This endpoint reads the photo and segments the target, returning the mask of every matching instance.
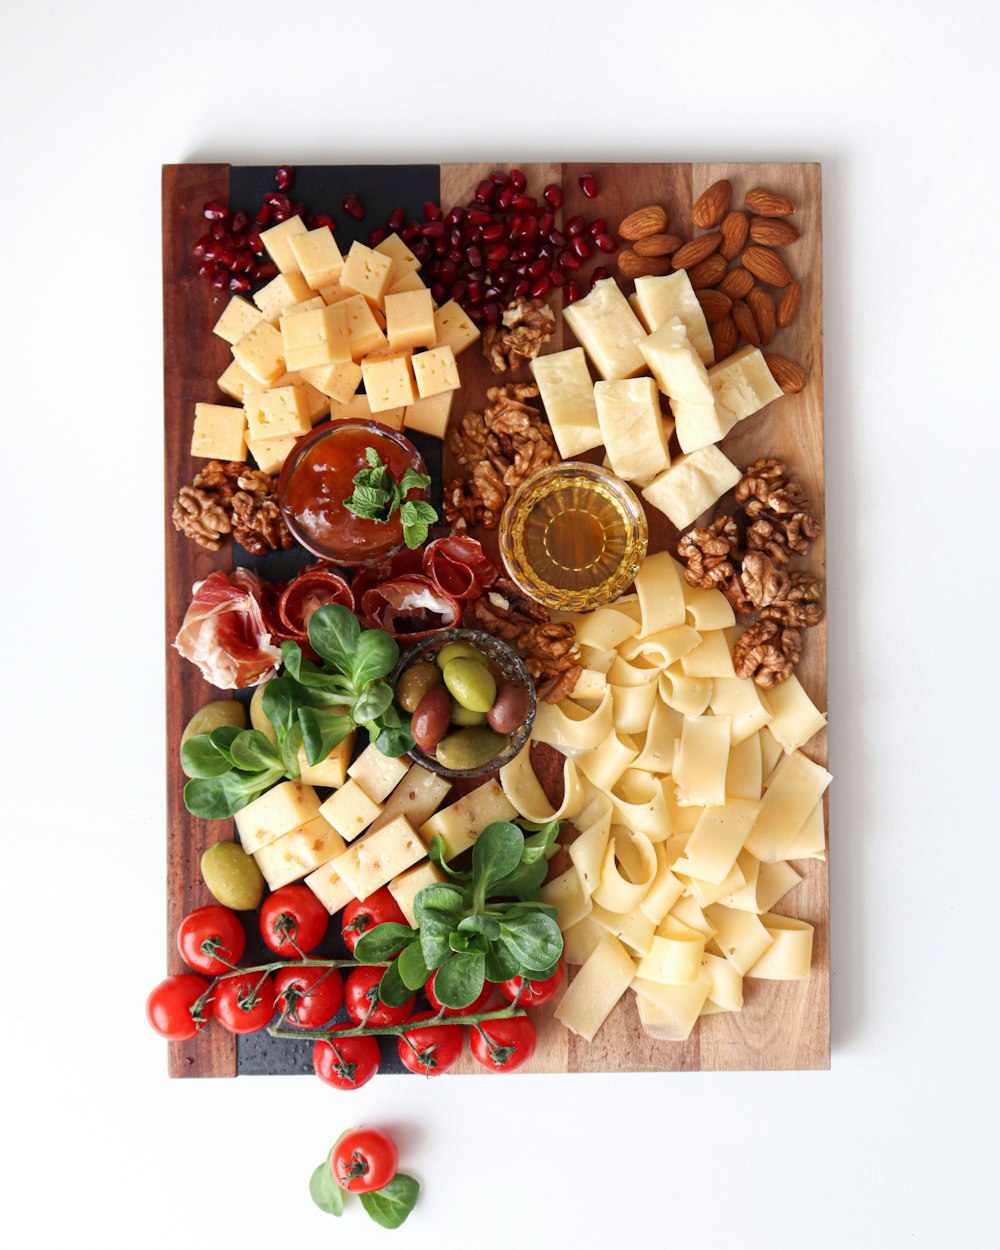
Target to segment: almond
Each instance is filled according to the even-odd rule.
[[[780,288],[786,287],[792,280],[791,274],[779,256],[768,248],[759,246],[752,246],[743,253],[740,263],[756,277],[767,284]],[[673,259],[676,267],[677,256],[681,253],[676,253]]]
[[[633,278],[644,276],[661,276],[667,274],[671,267],[670,260],[666,257],[644,257],[631,250],[625,250],[618,256],[618,266],[621,273],[626,277]]]
[[[703,229],[709,229],[719,224],[729,210],[732,196],[732,184],[724,179],[713,183],[698,199],[693,206],[691,216],[694,225]]]
[[[706,320],[710,325],[729,316],[732,308],[732,301],[722,293],[713,289],[696,289],[695,294],[700,304]]]
[[[746,242],[748,231],[748,220],[745,213],[738,211],[732,211],[726,216],[721,225],[720,229],[723,236],[723,241],[720,247],[720,253],[726,260],[732,260],[738,255]]]
[[[722,235],[718,231],[696,237],[685,244],[671,257],[674,269],[688,268],[698,264],[716,251],[722,240]]]
[[[745,206],[751,213],[768,217],[783,217],[791,214],[796,210],[793,202],[785,197],[763,188],[754,188],[745,195]]]
[[[744,299],[753,287],[753,278],[747,269],[735,268],[729,271],[719,285],[719,290],[728,296],[733,300]]]
[[[778,305],[776,318],[778,327],[787,327],[793,322],[799,310],[802,298],[802,290],[800,282],[795,280],[786,288]]]
[[[714,287],[725,277],[727,270],[727,263],[720,255],[714,254],[698,264],[689,268],[688,275],[693,287],[698,288]]]
[[[760,347],[760,339],[755,320],[747,304],[743,300],[738,300],[733,303],[732,310],[732,316],[739,333],[751,344],[755,347]]]
[[[772,247],[785,246],[795,242],[799,237],[799,231],[791,222],[780,219],[761,216],[755,216],[750,220],[749,231],[751,239],[756,243]]]
[[[764,358],[775,381],[784,393],[797,393],[802,391],[806,384],[807,376],[802,367],[786,358],[777,355],[765,353]]]
[[[635,241],[634,250],[639,256],[658,256],[669,255],[683,245],[684,240],[677,236],[666,234],[654,234]]]
[[[739,334],[732,316],[728,316],[712,324],[710,330],[717,361],[721,361],[733,354],[738,346]]]
[[[630,241],[635,241],[654,234],[664,233],[667,222],[667,216],[665,210],[657,205],[647,205],[632,212],[621,222],[618,232],[621,237]]]
[[[756,325],[761,346],[767,346],[773,339],[777,329],[774,301],[772,296],[761,287],[754,287],[746,298],[746,302],[753,316]]]

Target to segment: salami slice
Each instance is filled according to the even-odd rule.
[[[362,610],[366,623],[373,627],[385,630],[398,639],[416,641],[438,631],[458,625],[461,617],[462,606],[459,600],[444,591],[429,577],[423,574],[408,574],[364,591],[361,601]]]
[[[344,579],[321,564],[303,569],[285,588],[278,602],[278,612],[283,636],[301,642],[307,640],[308,620],[318,608],[330,604],[339,604],[354,612],[355,603],[351,588]]]
[[[424,572],[444,591],[456,599],[464,602],[479,598],[498,576],[498,571],[478,540],[462,535],[453,535],[432,541],[424,550],[422,566]]]
[[[265,597],[265,584],[250,570],[238,569],[229,574],[218,570],[194,587],[193,597],[174,643],[179,653],[198,666],[205,680],[221,689],[236,689],[259,685],[273,676],[281,661],[281,652],[273,643],[273,632],[265,619],[262,603]]]

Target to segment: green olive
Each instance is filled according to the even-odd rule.
[[[446,768],[454,770],[465,770],[479,767],[493,759],[504,751],[509,744],[509,737],[485,728],[463,728],[445,737],[437,746],[436,761]]]
[[[480,726],[487,723],[487,714],[465,708],[453,699],[451,721],[453,725],[464,727]]]
[[[444,682],[449,692],[460,705],[471,711],[487,713],[491,709],[496,697],[496,683],[489,669],[484,665],[465,657],[459,657],[448,662],[443,671]]]
[[[257,687],[252,697],[249,711],[251,727],[264,734],[275,747],[277,740],[276,731],[264,713],[262,705],[263,695],[266,685]]]
[[[218,700],[207,703],[190,718],[181,736],[181,744],[196,736],[209,734],[216,729],[225,726],[234,726],[240,729],[245,729],[247,724],[246,710],[242,704],[234,700]]]
[[[436,663],[442,671],[448,663],[457,658],[472,660],[481,665],[486,666],[488,661],[481,651],[471,644],[463,642],[455,642],[446,645],[436,653]]]
[[[256,909],[264,894],[264,880],[256,861],[234,841],[220,841],[210,846],[203,854],[201,860],[201,871],[204,882],[212,896],[222,905],[239,911]]]
[[[404,710],[411,713],[415,712],[426,692],[441,683],[441,674],[435,664],[426,661],[412,665],[401,676],[396,686],[396,699]]]

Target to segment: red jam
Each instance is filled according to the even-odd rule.
[[[398,512],[387,522],[358,518],[343,505],[354,490],[353,478],[360,470],[371,467],[366,459],[366,449],[373,448],[398,484],[409,466],[424,473],[425,466],[417,450],[402,436],[375,422],[345,420],[320,426],[291,454],[281,474],[279,493],[282,509],[293,536],[308,550],[337,564],[355,566],[383,558],[403,544],[403,534]],[[420,498],[420,492],[410,492],[409,498]]]

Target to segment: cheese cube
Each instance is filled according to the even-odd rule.
[[[252,392],[247,395],[244,402],[249,438],[258,442],[285,436],[298,436],[311,431],[311,423],[306,407],[307,402],[305,388],[300,386],[286,386],[263,392]]]
[[[433,303],[430,291],[424,288],[416,291],[385,295],[385,311],[389,343],[393,349],[411,349],[417,347],[432,347],[436,341],[436,332]]]
[[[387,346],[387,341],[369,305],[363,296],[355,294],[340,302],[337,306],[343,307],[347,321],[351,359],[357,362],[379,348]]]
[[[326,365],[300,371],[302,378],[331,400],[341,404],[348,402],[355,394],[362,378],[362,371],[359,365],[351,361],[330,365]]]
[[[660,411],[657,387],[652,378],[645,377],[596,383],[593,390],[601,433],[614,472],[620,477],[631,480],[648,480],[669,466],[670,457]]]
[[[458,389],[460,382],[454,354],[450,346],[444,345],[416,354],[413,358],[412,364],[419,394],[423,398]]]
[[[403,422],[405,428],[430,435],[443,440],[447,431],[455,391],[446,391],[437,395],[417,400],[406,407]]]
[[[410,404],[415,398],[411,366],[408,357],[403,356],[392,359],[373,360],[369,357],[362,361],[361,365],[366,394],[371,411],[376,414]]]
[[[317,294],[297,303],[282,311],[281,317],[286,317],[297,316],[298,314],[323,308],[326,306],[324,301],[321,296]]]
[[[406,407],[401,407],[387,410],[374,414],[371,409],[367,395],[359,393],[343,404],[332,404],[330,421],[349,419],[354,420],[374,420],[393,429],[402,430]]]
[[[445,882],[444,874],[431,862],[427,861],[405,871],[389,882],[388,889],[411,927],[417,927],[414,907],[416,895],[428,885]]]
[[[640,492],[647,501],[666,515],[678,529],[684,529],[740,480],[741,473],[716,446],[707,446],[696,451],[679,457]]]
[[[341,879],[333,865],[335,861],[331,861],[307,876],[304,883],[322,902],[330,915],[334,915],[355,898],[353,891]]]
[[[273,476],[279,473],[285,461],[297,442],[297,438],[293,434],[264,440],[247,439],[248,449],[260,470]]]
[[[455,300],[451,300],[436,310],[434,315],[436,334],[436,346],[450,346],[456,357],[480,337],[480,332],[463,309]]]
[[[237,361],[233,360],[218,379],[217,384],[220,390],[241,404],[247,391],[255,391],[260,389],[260,383],[249,374]]]
[[[233,357],[262,387],[270,387],[287,370],[282,348],[282,337],[278,330],[267,322],[261,322],[250,331],[232,347]]]
[[[351,357],[345,304],[339,303],[296,314],[282,315],[280,322],[282,342],[287,368],[293,370],[349,362]]]
[[[420,829],[421,836],[428,845],[433,836],[440,835],[444,841],[447,859],[453,858],[472,845],[487,826],[496,821],[515,820],[518,813],[496,780],[491,779],[427,820]]]
[[[431,817],[452,788],[452,783],[446,779],[425,769],[420,764],[413,764],[390,795],[383,808],[381,815],[375,819],[369,827],[370,831],[374,831],[401,815],[405,815],[412,825],[418,828]]]
[[[304,747],[300,747],[298,757],[301,781],[311,785],[337,789],[345,784],[347,773],[347,769],[353,749],[355,736],[352,731],[331,752],[326,759],[314,765],[309,765]]]
[[[642,326],[613,278],[607,278],[596,283],[588,295],[565,308],[562,314],[604,381],[627,378],[645,371],[645,361],[638,345],[646,336]]]
[[[388,796],[407,773],[410,762],[405,758],[395,758],[384,755],[372,742],[348,769],[348,776],[352,778],[372,801],[379,804]]]
[[[407,819],[401,816],[377,831],[368,834],[332,861],[332,866],[346,885],[351,888],[356,898],[363,899],[426,856],[426,847]]]
[[[271,891],[300,879],[342,853],[346,848],[344,841],[320,815],[302,826],[294,829],[256,852],[254,857]]]
[[[416,271],[407,269],[400,278],[393,274],[394,280],[387,290],[385,295],[397,294],[428,289]]]
[[[408,273],[415,274],[421,267],[419,260],[399,235],[391,232],[375,247],[375,251],[390,258],[393,263],[392,276],[394,282]]]
[[[332,284],[323,286],[319,292],[324,302],[328,305],[344,301],[352,297],[352,293],[344,289],[338,282]]]
[[[288,240],[289,248],[297,266],[312,289],[318,291],[323,287],[338,283],[344,264],[344,260],[330,227],[323,226],[307,232],[293,234]]]
[[[319,810],[324,817],[347,842],[353,841],[381,812],[381,806],[370,799],[358,783],[349,778],[346,783],[323,803]]]
[[[320,813],[320,800],[312,786],[293,781],[284,781],[267,791],[235,814],[236,827],[244,850],[250,855],[272,843],[292,830],[307,824]]]
[[[253,295],[253,301],[266,319],[273,324],[285,310],[310,298],[312,294],[310,287],[303,276],[298,272],[279,274]]]
[[[230,300],[226,308],[213,328],[213,333],[222,338],[230,345],[234,344],[254,327],[263,318],[260,310],[247,300],[235,295]]]
[[[687,271],[682,269],[668,275],[639,277],[635,282],[635,302],[650,333],[654,332],[672,317],[678,317],[684,325],[690,340],[702,361],[707,365],[714,361],[714,347],[704,314],[690,281]]]
[[[733,423],[724,421],[716,409],[714,396],[706,368],[689,340],[684,324],[679,317],[672,317],[641,343],[641,350],[660,388],[671,400],[671,409],[676,422],[676,432],[682,451],[690,452],[718,441],[726,434]]]
[[[247,451],[245,438],[246,422],[243,409],[229,406],[200,403],[195,405],[195,417],[191,449],[192,456],[231,461],[245,461]]]
[[[355,241],[348,252],[340,278],[340,284],[346,289],[363,296],[370,304],[380,305],[389,286],[393,267],[392,258]]]
[[[730,425],[751,415],[782,395],[781,389],[774,380],[760,350],[751,346],[746,346],[707,371],[717,408]]]
[[[566,460],[602,444],[603,438],[598,418],[593,384],[582,348],[578,347],[538,357],[530,362],[530,368],[538,387],[548,420],[560,455]]]
[[[293,216],[278,224],[262,232],[260,238],[271,258],[281,273],[300,272],[300,266],[290,247],[290,238],[307,233],[307,228],[301,217]]]

